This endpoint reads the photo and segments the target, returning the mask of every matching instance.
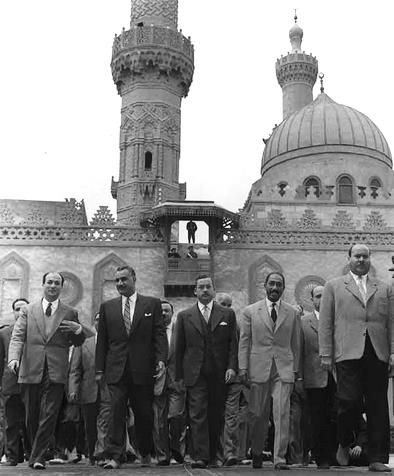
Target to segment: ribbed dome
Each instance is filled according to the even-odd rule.
[[[262,162],[262,174],[267,167],[286,160],[291,160],[309,153],[308,148],[314,148],[312,153],[319,153],[340,151],[339,146],[346,147],[349,153],[353,148],[355,153],[363,153],[384,162],[391,168],[392,166],[391,153],[387,142],[379,128],[366,116],[353,108],[336,103],[326,94],[322,93],[311,103],[291,115],[275,128],[265,147]],[[273,159],[277,159],[273,163],[269,164]]]

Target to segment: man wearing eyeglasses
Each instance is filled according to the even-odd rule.
[[[38,301],[28,305],[16,322],[12,334],[9,348],[8,365],[9,369],[18,376],[18,382],[22,384],[22,397],[25,405],[27,430],[32,447],[29,464],[34,469],[45,469],[45,455],[51,438],[55,431],[58,414],[63,398],[65,384],[67,380],[69,363],[69,347],[73,345],[77,346],[82,344],[85,338],[82,326],[79,322],[77,311],[58,300],[64,284],[64,277],[59,272],[47,272],[42,278],[43,298]]]

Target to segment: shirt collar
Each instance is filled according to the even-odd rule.
[[[209,303],[205,305],[203,304],[199,301],[198,302],[198,306],[201,313],[202,313],[205,307],[206,306],[208,309],[210,313],[211,313],[213,305],[213,298]]]
[[[320,314],[319,311],[315,310],[314,310],[315,315],[317,319],[318,321],[319,319]]]
[[[59,299],[56,300],[51,302],[47,301],[45,297],[42,300],[42,306],[45,312],[48,306],[48,304],[51,304],[52,314],[57,310],[59,303]]]
[[[131,304],[136,302],[137,294],[137,292],[134,292],[133,294],[127,297],[127,296],[122,295],[122,303],[125,304],[127,299],[129,299],[130,303]]]
[[[357,284],[361,277],[361,282],[364,284],[366,284],[368,274],[362,275],[361,276],[354,274],[351,270],[350,273]]]
[[[267,298],[266,299],[266,304],[268,309],[271,310],[272,310],[272,305],[274,303]],[[275,307],[278,311],[279,310],[281,301],[281,299],[279,299],[279,300],[275,302]]]

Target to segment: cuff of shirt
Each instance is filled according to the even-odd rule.
[[[77,331],[76,330],[74,334],[77,335],[81,334],[81,333],[83,329],[81,324],[79,324],[79,329]]]

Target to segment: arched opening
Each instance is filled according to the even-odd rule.
[[[145,152],[145,167],[144,167],[146,171],[148,171],[152,170],[152,153],[150,151],[146,151],[148,152]]]
[[[337,189],[338,195],[337,194],[339,204],[354,204],[354,188],[352,179],[348,176],[341,176],[338,181],[338,185]]]
[[[378,190],[382,187],[382,183],[380,179],[376,177],[372,177],[369,182],[370,189],[371,193],[371,197],[375,199],[377,198],[379,194]]]
[[[304,180],[305,198],[309,195],[314,195],[318,198],[321,194],[321,184],[320,180],[316,177],[309,177]]]

